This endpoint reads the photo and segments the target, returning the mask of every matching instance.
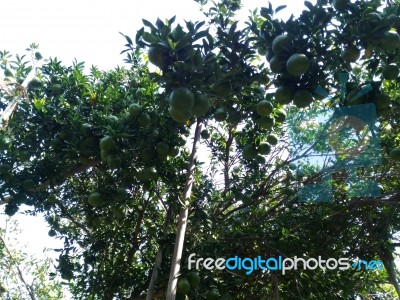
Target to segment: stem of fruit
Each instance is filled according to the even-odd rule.
[[[189,201],[191,194],[192,188],[194,181],[194,177],[195,163],[197,155],[197,145],[200,137],[200,133],[202,129],[202,125],[199,120],[197,123],[192,147],[192,151],[189,160],[188,171],[184,190],[183,194],[184,206],[181,208],[178,221],[177,231],[172,261],[167,290],[166,300],[175,300],[177,290],[177,286],[178,276],[180,270],[184,241],[186,230],[188,218],[189,208]]]

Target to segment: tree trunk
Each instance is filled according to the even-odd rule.
[[[152,300],[154,295],[154,290],[157,279],[159,274],[159,270],[161,266],[163,250],[163,246],[161,244],[158,249],[157,253],[150,282],[148,288],[147,297],[146,295],[146,300]],[[173,205],[170,205],[167,210],[165,222],[163,228],[163,237],[165,238],[167,235],[167,233],[173,209]]]
[[[183,248],[188,218],[189,210],[189,201],[191,194],[194,178],[195,162],[197,154],[197,144],[199,140],[202,124],[198,120],[196,127],[192,150],[189,160],[188,171],[182,200],[184,204],[180,211],[178,222],[176,238],[174,248],[173,256],[171,264],[171,268],[169,278],[166,300],[175,300],[176,295],[177,281],[178,280],[177,276],[180,270]]]

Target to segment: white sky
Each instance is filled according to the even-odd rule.
[[[73,59],[86,62],[86,66],[96,65],[101,69],[110,69],[123,64],[124,55],[119,54],[124,48],[125,40],[118,32],[124,33],[134,39],[137,30],[142,27],[142,18],[154,23],[157,17],[163,20],[177,15],[177,21],[185,19],[193,21],[202,20],[204,15],[199,11],[199,6],[193,0],[147,0],[143,1],[125,0],[34,0],[0,0],[1,15],[0,20],[0,50],[7,50],[19,54],[23,54],[25,49],[33,42],[38,43],[43,57],[58,57],[65,65],[70,65]],[[61,247],[60,241],[47,236],[48,229],[45,223],[38,217],[23,216],[19,214],[17,218],[23,231],[18,238],[28,245],[24,250],[41,256],[44,247]],[[272,0],[273,7],[288,3],[288,8],[280,12],[278,16],[285,18],[293,12],[296,16],[302,11],[303,1],[284,1]],[[257,7],[269,5],[267,1],[243,0],[245,7],[243,16],[247,18],[247,11],[252,10]],[[4,217],[0,214],[0,226],[4,225]]]

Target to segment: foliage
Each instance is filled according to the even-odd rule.
[[[187,274],[186,257],[195,252],[199,257],[264,256],[348,257],[352,259],[382,259],[387,272],[299,270],[286,274],[261,272],[246,276],[240,271],[233,273],[202,269],[199,288],[188,291],[189,299],[203,299],[207,292],[216,289],[223,299],[318,299],[329,296],[333,299],[392,299],[395,293],[386,283],[394,284],[400,293],[392,260],[396,243],[394,233],[399,231],[399,180],[398,165],[387,157],[391,150],[399,146],[399,79],[385,80],[380,76],[386,64],[399,64],[399,45],[387,40],[388,31],[400,30],[399,5],[377,1],[345,1],[343,6],[323,0],[318,0],[316,6],[307,1],[300,17],[282,21],[274,15],[284,6],[273,9],[271,5],[253,12],[244,26],[234,19],[241,1],[228,1],[212,4],[201,1],[209,23],[188,21],[183,25],[175,23],[175,18],[153,23],[143,20],[145,26],[137,32],[134,41],[124,34],[128,67],[105,72],[93,67],[85,74],[83,62],[66,67],[56,59],[50,59],[37,69],[35,77],[25,90],[20,85],[33,67],[22,56],[13,58],[6,52],[0,53],[7,86],[14,86],[13,92],[1,89],[1,103],[3,110],[17,97],[21,99],[1,136],[0,192],[8,215],[14,215],[22,203],[32,206],[32,212],[43,212],[52,228],[51,233],[64,241],[57,268],[63,279],[72,283],[70,288],[76,299],[140,299],[147,291],[154,263],[160,252],[161,258],[155,296],[162,297],[166,289],[177,227],[175,221],[182,206],[190,206],[181,278]],[[296,192],[303,186],[320,180],[324,173],[298,174],[287,151],[291,141],[287,136],[286,111],[297,112],[368,103],[375,104],[379,118],[383,164],[360,168],[359,175],[362,180],[372,179],[381,185],[383,194],[378,197],[349,197],[345,171],[336,171],[333,177],[333,203],[300,202]],[[203,156],[195,161],[193,189],[189,200],[183,197],[191,169],[190,158],[195,129],[200,123],[206,127],[201,134],[200,156],[211,155],[206,163]],[[183,97],[190,97],[190,104],[177,106],[170,95],[179,88]],[[287,61],[294,55],[302,58],[300,71],[288,72]],[[210,101],[199,116],[192,110],[200,94]],[[285,88],[289,96],[283,103],[275,98],[275,87]],[[310,142],[315,136],[304,128],[298,139],[304,143]],[[260,101],[269,101],[267,112],[256,113]],[[265,146],[271,133],[278,137],[278,144]],[[308,97],[307,102],[290,100],[299,92]],[[272,73],[270,64],[273,60],[281,64]],[[283,44],[278,48],[276,37],[284,35]],[[344,73],[350,75],[347,85],[341,80]],[[372,88],[365,94],[355,96],[367,86]],[[152,72],[147,59],[159,68]],[[304,167],[315,171],[312,164]]]

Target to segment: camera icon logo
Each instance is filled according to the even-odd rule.
[[[371,177],[372,172],[367,168],[381,164],[381,149],[377,121],[376,108],[374,103],[338,107],[327,109],[313,110],[298,112],[289,115],[288,119],[289,147],[290,158],[295,169],[297,177],[302,181],[298,193],[299,202],[332,202],[335,183],[341,180],[345,187],[350,198],[359,197],[376,197],[380,195],[381,191],[378,184]]]

